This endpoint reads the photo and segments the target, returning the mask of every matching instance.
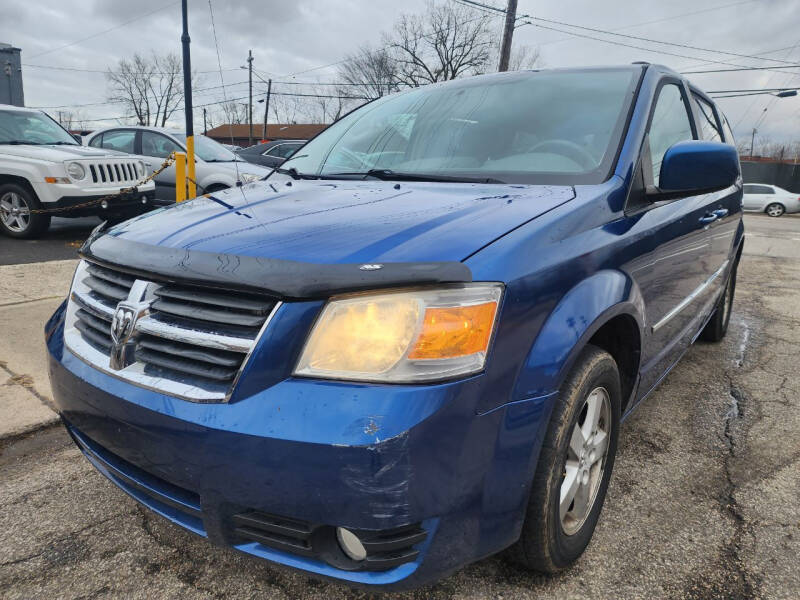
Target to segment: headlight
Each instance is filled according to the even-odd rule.
[[[361,294],[332,299],[324,308],[307,341],[295,370],[296,375],[335,379],[382,382],[420,382],[465,375],[481,371],[484,367],[489,344],[493,335],[502,288],[501,284],[470,284],[462,286],[427,290]]]
[[[260,180],[264,176],[259,175],[244,173],[239,173],[239,181],[245,184]]]
[[[67,172],[69,176],[76,180],[80,180],[84,179],[86,175],[86,171],[84,167],[80,163],[72,162],[67,165]]]
[[[142,161],[138,161],[137,166],[138,172],[140,177],[143,177],[145,174],[145,163]]]

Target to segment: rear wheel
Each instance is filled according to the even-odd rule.
[[[47,229],[50,223],[50,216],[34,212],[41,207],[39,201],[32,192],[17,184],[2,184],[0,188],[0,229],[8,236],[25,239],[36,237]]]
[[[779,203],[775,202],[770,204],[766,207],[765,211],[768,216],[774,217],[778,217],[782,216],[785,212],[785,207]]]
[[[554,407],[534,478],[520,540],[511,550],[512,558],[529,568],[548,573],[560,571],[578,559],[589,543],[600,515],[614,463],[621,408],[621,388],[616,362],[606,351],[587,345],[560,391]]]

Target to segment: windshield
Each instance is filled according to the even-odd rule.
[[[23,144],[46,145],[50,144],[73,145],[79,145],[73,137],[57,123],[45,113],[8,110],[0,110],[0,144]]]
[[[378,171],[382,179],[414,174],[431,178],[530,183],[597,183],[607,179],[616,152],[641,68],[621,68],[617,69],[535,72],[518,72],[502,76],[479,77],[425,87],[379,99],[347,115],[304,146],[297,156],[286,161],[282,166],[304,175],[335,177]]]
[[[229,162],[237,160],[236,155],[221,144],[212,139],[202,135],[194,135],[195,145],[195,155],[202,160],[209,162]],[[184,134],[174,134],[174,137],[178,139],[185,145],[186,139]]]

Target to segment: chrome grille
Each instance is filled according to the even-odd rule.
[[[78,268],[71,293],[65,330],[65,344],[76,355],[102,370],[137,384],[194,401],[221,401],[227,398],[261,332],[279,304],[275,299],[257,295],[198,287],[189,285],[166,284],[138,279],[128,274],[84,261]],[[112,369],[108,360],[114,346],[111,332],[113,318],[118,302],[144,302],[149,308],[136,322],[130,340],[133,360],[118,370]]]

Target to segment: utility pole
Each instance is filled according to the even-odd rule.
[[[204,106],[203,111],[203,117],[204,131],[204,135],[208,134],[207,133],[207,110]]]
[[[195,182],[196,178],[195,169],[194,137],[193,128],[193,114],[191,80],[190,47],[190,39],[188,31],[188,17],[187,0],[182,0],[182,34],[181,38],[182,46],[183,70],[184,96],[184,107],[185,119],[188,172],[188,198],[192,199],[196,197],[196,191]]]
[[[267,137],[267,130],[268,112],[270,100],[271,92],[271,86],[272,82],[271,77],[268,81],[268,88],[266,97],[265,102],[265,106],[264,119],[263,130],[262,141],[266,141]]]
[[[506,12],[505,20],[498,72],[507,71],[509,66],[511,48],[514,29],[516,18],[517,0],[508,0]]]
[[[252,51],[250,49],[248,56],[247,63],[248,61],[249,81],[249,106],[248,110],[249,118],[248,117],[249,125],[249,145],[252,146],[253,144],[253,109],[252,90],[252,63],[253,59],[252,55]]]
[[[753,128],[752,132],[751,141],[750,151],[750,155],[751,159],[753,157],[754,147],[754,138],[757,131],[757,129]]]

